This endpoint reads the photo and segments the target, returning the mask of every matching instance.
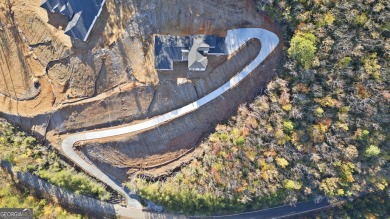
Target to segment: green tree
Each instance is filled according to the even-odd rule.
[[[299,31],[294,34],[294,35],[291,41],[290,48],[288,49],[288,53],[289,57],[294,59],[306,69],[310,68],[312,65],[317,48],[316,47],[316,37],[311,33],[306,33]]]
[[[340,179],[335,177],[331,177],[323,180],[322,181],[320,185],[320,190],[324,192],[326,195],[330,196],[334,196],[340,194],[339,190],[338,192],[339,187],[339,183]]]
[[[364,13],[360,13],[362,14],[357,15],[355,19],[355,21],[357,24],[362,26],[367,22],[368,18],[366,14]]]
[[[367,74],[372,76],[375,80],[379,80],[380,78],[380,71],[381,67],[378,63],[377,55],[376,53],[372,53],[372,54],[366,56],[363,60],[364,68]]]
[[[285,180],[284,180],[283,184],[284,188],[285,188],[289,190],[299,190],[301,188],[301,184],[299,184],[299,183],[292,180],[287,179]]]
[[[352,59],[353,58],[346,56],[348,57],[345,57],[341,59],[340,59],[338,63],[340,67],[344,68],[346,67],[351,63]]]
[[[275,159],[278,165],[283,168],[287,167],[289,163],[288,162],[285,158],[276,157],[278,158]]]
[[[239,136],[238,138],[234,140],[234,145],[243,146],[245,143],[245,138],[243,136]]]
[[[294,126],[292,122],[290,121],[284,121],[283,124],[284,130],[286,133],[290,133],[294,128]]]
[[[322,117],[323,116],[324,110],[320,107],[316,108],[316,110],[314,112],[315,116],[318,117]]]
[[[379,146],[371,145],[365,150],[365,155],[366,157],[370,157],[379,155],[380,151],[381,150],[377,147]]]

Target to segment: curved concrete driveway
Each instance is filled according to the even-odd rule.
[[[182,116],[196,110],[203,105],[213,100],[228,90],[234,87],[254,70],[258,66],[262,63],[265,58],[275,49],[279,42],[277,35],[267,30],[259,28],[243,28],[241,29],[228,30],[225,41],[228,54],[232,54],[241,47],[248,41],[252,39],[258,39],[261,43],[261,50],[256,58],[240,72],[235,75],[226,83],[212,92],[200,99],[187,105],[172,111],[152,118],[143,122],[137,124],[105,130],[84,132],[85,133],[75,134],[65,138],[62,143],[62,147],[64,154],[86,172],[100,180],[124,196],[127,202],[127,207],[139,209],[143,209],[137,198],[132,198],[120,185],[106,175],[101,170],[91,163],[89,163],[82,158],[74,151],[73,146],[78,141],[98,139],[130,133],[145,130]]]

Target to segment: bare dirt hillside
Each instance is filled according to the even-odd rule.
[[[64,134],[136,122],[178,108],[203,96],[224,83],[253,59],[261,46],[258,42],[251,42],[233,57],[211,57],[207,71],[200,74],[188,71],[185,65],[175,65],[173,72],[155,72],[153,62],[153,34],[163,34],[184,35],[202,33],[224,35],[228,29],[243,27],[261,27],[275,31],[275,25],[255,11],[254,1],[248,0],[239,1],[229,0],[149,0],[126,0],[120,1],[108,0],[87,42],[71,39],[62,32],[66,24],[62,16],[48,13],[39,6],[41,0],[7,0],[0,4],[0,37],[8,46],[2,46],[0,52],[0,115],[26,130],[31,130],[34,134],[60,150],[59,146]],[[226,119],[240,104],[253,98],[270,77],[277,58],[273,58],[273,64],[259,69],[237,94],[229,94],[227,100],[221,99],[203,110],[157,130],[151,130],[146,133],[133,136],[123,136],[96,142],[87,143],[80,147],[80,152],[117,177],[127,173],[139,172],[136,166],[142,165],[159,167],[169,163],[171,171],[190,159],[195,147],[206,133],[213,129],[214,125],[222,119]],[[170,171],[160,170],[157,175],[166,174]],[[154,172],[144,173],[155,176]]]
[[[56,110],[63,107],[65,103],[96,96],[110,90],[119,85],[136,81],[140,83],[155,84],[158,80],[156,72],[146,57],[149,47],[138,37],[131,36],[123,30],[134,10],[132,4],[116,4],[112,1],[108,1],[94,29],[88,42],[73,40],[63,33],[66,23],[64,17],[50,13],[39,7],[41,0],[28,1],[24,0],[8,0],[0,3],[0,13],[1,41],[0,62],[1,75],[0,80],[0,95],[4,96],[1,101],[0,110],[7,113],[31,116]],[[15,100],[31,100],[17,102]],[[40,93],[41,90],[51,91]]]
[[[24,37],[22,31],[16,27],[15,22],[13,18],[13,14],[7,13],[0,13],[0,88],[0,93],[8,97],[21,100],[32,98],[39,93],[39,89],[33,85],[33,81],[37,79],[36,77],[43,74],[43,70],[35,58],[29,50],[28,46],[24,42]],[[2,10],[5,10],[3,6]]]

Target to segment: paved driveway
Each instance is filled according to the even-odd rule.
[[[85,171],[109,186],[125,197],[127,203],[127,207],[141,210],[142,207],[135,194],[131,194],[127,191],[117,182],[113,179],[109,177],[93,164],[86,161],[82,158],[74,151],[73,146],[77,141],[91,140],[131,133],[149,129],[187,114],[210,102],[228,90],[236,86],[258,66],[262,63],[267,56],[275,49],[279,42],[277,35],[267,30],[259,28],[241,28],[241,29],[228,30],[225,41],[228,54],[232,54],[245,44],[248,41],[252,39],[256,39],[260,40],[261,46],[261,50],[255,59],[240,72],[235,75],[227,82],[212,92],[196,101],[177,109],[144,121],[140,123],[116,128],[114,127],[106,130],[90,131],[69,136],[64,139],[62,143],[62,148],[65,155]]]

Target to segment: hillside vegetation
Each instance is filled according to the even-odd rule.
[[[44,199],[38,199],[34,197],[27,191],[23,191],[18,188],[15,184],[12,178],[5,171],[0,168],[0,186],[1,184],[0,193],[0,208],[32,208],[33,212],[34,218],[46,218],[67,219],[71,219],[82,218],[81,215],[72,214],[68,212],[60,206],[56,204],[51,203]]]
[[[34,137],[29,136],[24,132],[16,128],[4,120],[0,119],[0,160],[6,160],[12,163],[14,171],[28,171],[37,175],[53,184],[77,193],[99,198],[101,200],[108,200],[111,198],[111,194],[106,190],[104,186],[82,173],[77,172],[59,158],[55,151],[51,151],[47,148],[39,144]]]
[[[381,192],[372,193],[364,197],[345,204],[346,205],[322,212],[317,216],[321,218],[352,218],[350,219],[359,218],[389,218],[390,214],[390,197],[388,194]],[[312,218],[311,216],[307,218]]]
[[[388,193],[389,172],[390,118],[389,64],[390,54],[390,6],[388,1],[380,0],[356,1],[338,0],[302,0],[288,1],[258,0],[257,5],[259,10],[265,11],[281,25],[286,44],[284,65],[279,68],[276,77],[268,84],[265,94],[257,98],[250,104],[241,106],[238,111],[226,124],[218,125],[215,130],[201,145],[205,150],[205,155],[200,159],[193,162],[172,176],[155,182],[151,182],[138,178],[128,183],[129,187],[137,189],[142,197],[150,199],[172,211],[205,214],[222,211],[240,211],[281,204],[293,203],[305,199],[320,199],[326,197],[331,201],[343,197],[357,197],[362,194],[376,191]]]

